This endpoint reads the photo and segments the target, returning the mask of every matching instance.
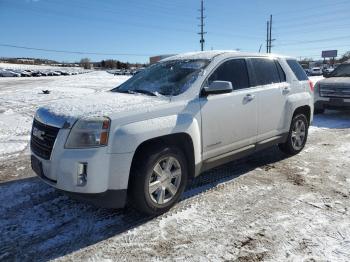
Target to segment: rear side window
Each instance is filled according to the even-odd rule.
[[[247,88],[250,86],[248,72],[246,62],[244,59],[233,59],[235,60],[230,60],[226,62],[225,62],[216,69],[209,79],[209,83],[213,82],[214,81],[227,81],[231,82],[234,89],[235,90]]]
[[[271,59],[263,58],[253,58],[251,59],[256,81],[255,85],[266,85],[283,82],[286,80],[280,79],[280,75],[283,71],[281,67],[282,72],[280,72],[276,63],[275,60]]]
[[[289,60],[286,60],[289,66],[292,70],[299,81],[304,81],[308,80],[308,76],[306,74],[304,70],[297,61],[292,59],[287,59]]]

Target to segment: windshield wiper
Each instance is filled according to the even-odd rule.
[[[131,93],[138,93],[147,95],[152,96],[157,96],[157,94],[151,91],[147,90],[140,89],[137,89],[133,90],[128,90],[130,94]]]
[[[115,92],[129,94],[143,94],[151,96],[157,96],[157,94],[151,91],[139,89],[133,90],[123,90],[117,89],[113,89],[110,91]]]

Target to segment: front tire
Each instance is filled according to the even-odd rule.
[[[304,114],[298,114],[293,117],[290,129],[287,140],[284,144],[279,144],[279,149],[283,152],[289,155],[295,155],[302,151],[307,141],[308,132],[309,124],[307,118]]]
[[[164,146],[147,150],[137,156],[133,164],[133,167],[131,173],[131,180],[129,186],[129,193],[131,204],[135,206],[137,210],[149,215],[159,215],[169,210],[180,198],[187,184],[188,172],[186,159],[184,154],[177,146]]]

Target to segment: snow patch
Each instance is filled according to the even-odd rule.
[[[63,100],[53,103],[45,107],[50,112],[59,115],[74,117],[78,117],[95,115],[102,116],[107,116],[111,114],[138,110],[149,111],[155,106],[169,102],[169,100],[155,97],[150,97],[143,95],[125,94],[114,92],[103,92],[100,93],[75,99]]]

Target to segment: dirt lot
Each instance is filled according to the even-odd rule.
[[[205,173],[193,182],[186,191],[182,200],[169,212],[159,217],[145,217],[130,209],[116,211],[96,208],[70,199],[41,182],[30,170],[28,152],[27,148],[13,154],[0,158],[0,261],[25,261],[57,259],[63,261],[138,260],[245,261],[350,261],[350,112],[327,111],[324,115],[316,116],[313,125],[310,129],[309,140],[304,151],[295,157],[287,158],[275,148],[270,149],[252,156]]]

